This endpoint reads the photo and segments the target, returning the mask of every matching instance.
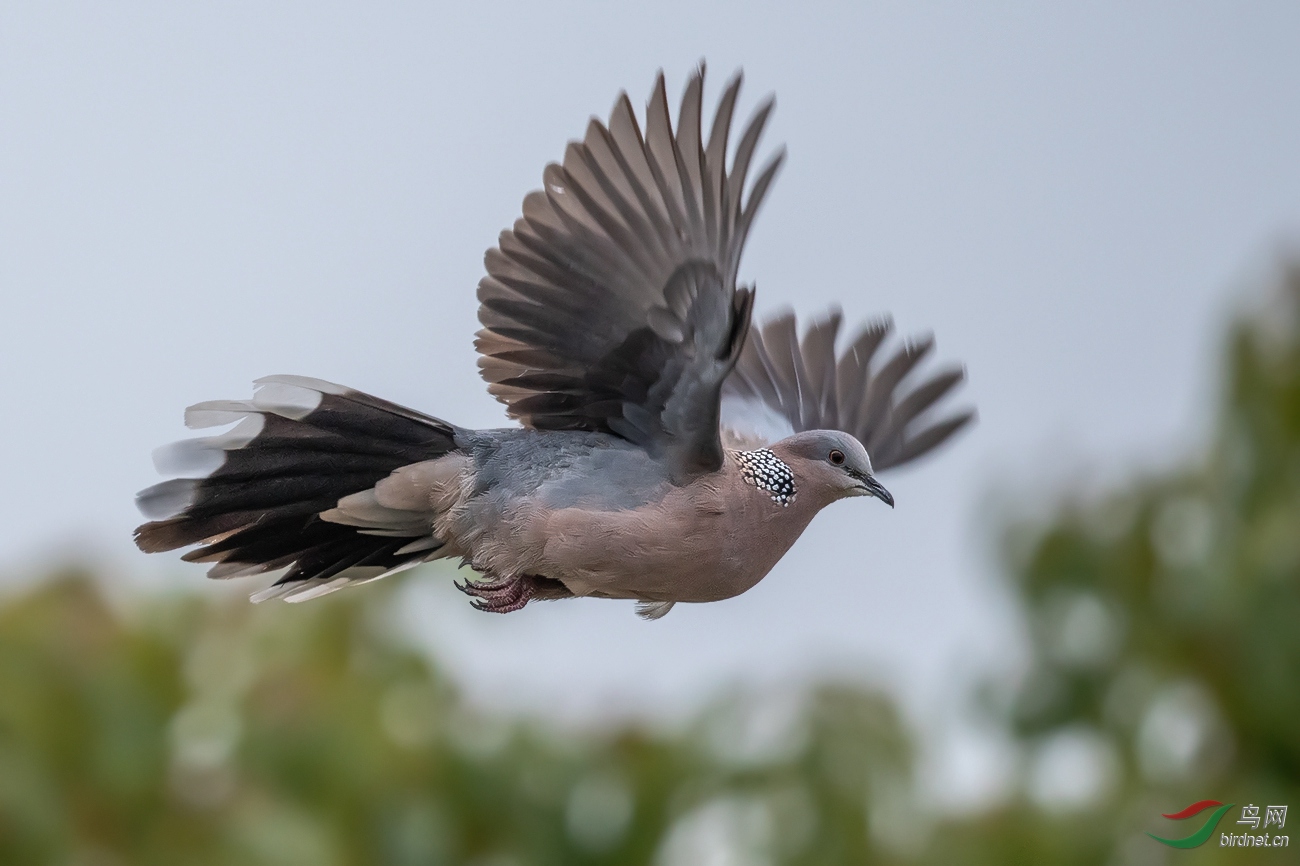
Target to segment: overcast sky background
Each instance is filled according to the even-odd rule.
[[[766,148],[786,143],[790,156],[750,239],[741,278],[757,282],[759,315],[790,304],[805,317],[839,301],[852,321],[891,311],[903,332],[935,331],[941,358],[965,362],[980,425],[934,459],[886,478],[899,508],[861,499],[829,508],[767,579],[743,597],[642,624],[627,604],[592,601],[536,606],[504,618],[478,614],[431,574],[410,597],[428,638],[455,673],[486,700],[567,713],[680,710],[727,681],[778,682],[833,671],[888,685],[918,717],[948,705],[977,670],[1015,660],[1015,628],[990,567],[991,493],[1014,494],[1025,509],[1070,485],[1097,486],[1133,467],[1165,464],[1195,449],[1207,432],[1221,324],[1300,230],[1300,7],[1295,4],[1097,3],[1070,10],[1033,4],[800,4],[800,11],[752,4],[362,4],[6,4],[0,11],[0,386],[4,399],[0,569],[11,582],[40,564],[91,553],[118,568],[209,590],[200,567],[135,553],[133,492],[155,481],[150,450],[183,436],[182,408],[203,399],[245,397],[258,376],[292,372],[345,383],[469,426],[501,426],[505,416],[478,379],[471,343],[482,258],[552,159],[626,88],[640,108],[662,66],[674,101],[692,65],[706,57],[710,106],[728,74],[745,67],[744,112],[770,91],[779,97]]]

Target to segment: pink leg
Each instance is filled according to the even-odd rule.
[[[532,581],[526,576],[519,576],[486,581],[470,581],[454,584],[457,588],[474,599],[472,603],[476,609],[487,612],[500,613],[508,613],[522,609],[533,598]]]

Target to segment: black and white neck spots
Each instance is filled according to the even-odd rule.
[[[739,451],[733,452],[740,466],[743,479],[753,486],[769,494],[772,501],[784,507],[788,506],[795,498],[797,493],[792,470],[769,449],[760,449],[751,451]]]

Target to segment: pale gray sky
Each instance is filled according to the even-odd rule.
[[[505,417],[478,380],[471,345],[481,259],[551,160],[626,88],[640,107],[661,65],[675,97],[694,62],[708,58],[710,95],[736,66],[746,69],[745,107],[774,90],[779,105],[766,142],[787,144],[790,157],[752,237],[741,275],[758,283],[760,312],[790,304],[806,315],[839,300],[852,320],[891,310],[904,331],[935,330],[942,357],[966,362],[980,426],[923,467],[888,478],[898,509],[859,499],[828,509],[766,581],[734,602],[676,610],[660,623],[640,623],[625,603],[542,604],[505,618],[476,614],[451,591],[416,592],[429,637],[457,673],[487,698],[549,708],[678,707],[732,678],[770,680],[831,668],[896,686],[915,710],[940,702],[986,659],[1004,658],[1013,643],[987,571],[988,492],[1012,490],[1039,501],[1045,491],[1188,451],[1205,435],[1212,358],[1223,314],[1284,240],[1300,235],[1300,6],[1291,3],[883,4],[761,6],[751,4],[312,4],[7,4],[0,13],[0,384],[5,402],[0,569],[16,576],[27,564],[80,549],[208,591],[200,568],[133,552],[134,491],[155,481],[150,450],[182,436],[181,409],[197,400],[245,396],[256,376],[293,372],[346,383],[469,426],[499,426]]]

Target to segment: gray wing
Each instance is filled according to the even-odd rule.
[[[887,319],[870,322],[838,357],[835,348],[842,317],[839,309],[834,309],[811,325],[800,341],[794,314],[786,312],[751,330],[738,362],[723,386],[722,414],[723,438],[729,447],[756,447],[810,429],[837,429],[854,435],[866,448],[876,471],[907,463],[938,446],[976,417],[971,409],[936,418],[938,404],[965,378],[960,366],[946,366],[922,376],[912,374],[934,347],[932,336],[906,341],[892,352],[880,352],[893,324]]]
[[[607,126],[593,117],[583,141],[569,143],[563,162],[546,167],[542,189],[526,196],[522,216],[486,255],[487,276],[479,284],[479,366],[492,394],[505,404],[510,415],[533,428],[601,431],[620,436],[665,457],[678,475],[717,469],[724,458],[718,430],[720,387],[738,358],[749,324],[753,290],[735,287],[740,254],[753,219],[784,155],[780,152],[760,173],[744,202],[741,197],[749,165],[772,104],[764,102],[744,131],[729,169],[725,166],[728,133],[741,81],[737,74],[720,99],[707,144],[702,139],[701,102],[703,67],[688,82],[674,134],[661,72],[649,102],[644,137],[625,92],[619,96]]]

